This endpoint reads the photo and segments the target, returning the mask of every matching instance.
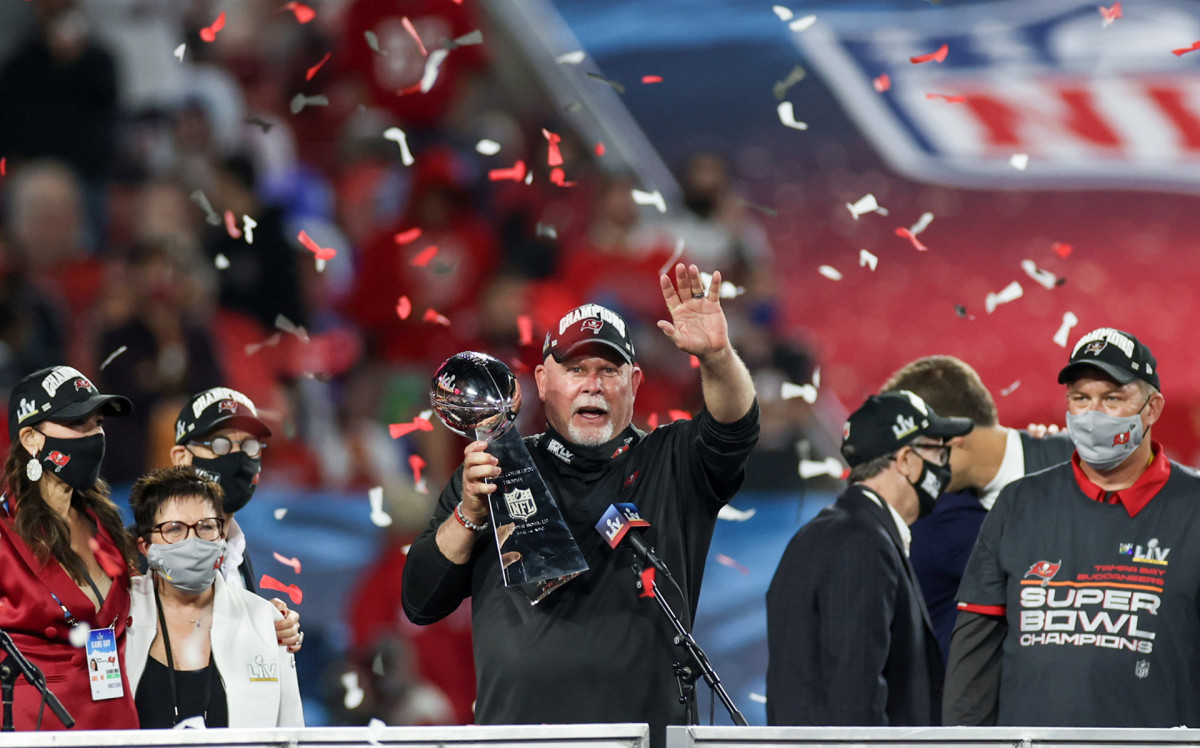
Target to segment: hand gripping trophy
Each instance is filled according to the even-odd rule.
[[[589,568],[555,501],[514,425],[520,396],[517,381],[507,366],[494,357],[479,352],[463,352],[449,358],[439,368],[432,379],[430,393],[432,404],[440,420],[453,431],[488,443],[487,451],[495,456],[501,468],[498,490],[489,495],[489,507],[505,585],[518,590],[534,603]]]

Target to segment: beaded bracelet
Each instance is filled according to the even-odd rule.
[[[453,513],[458,522],[464,527],[475,532],[480,532],[488,529],[489,525],[486,521],[481,524],[474,523],[468,520],[462,512],[462,502],[460,502],[455,508]]]

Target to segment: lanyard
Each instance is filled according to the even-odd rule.
[[[168,677],[174,711],[174,724],[176,725],[180,722],[179,703],[173,656],[163,608],[157,587],[159,577],[155,572],[153,583],[154,593],[160,627],[165,647],[168,667]],[[213,663],[213,657],[210,644],[210,651],[209,660],[205,668],[204,703],[202,715],[206,725],[208,709],[211,701],[211,694]]]

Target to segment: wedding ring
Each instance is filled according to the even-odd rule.
[[[694,293],[692,296],[693,299],[700,299],[705,297],[707,295],[704,293]]]

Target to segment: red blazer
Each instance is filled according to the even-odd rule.
[[[130,579],[127,571],[114,579],[100,612],[56,560],[40,565],[35,554],[16,533],[12,519],[0,511],[0,628],[7,632],[27,659],[43,671],[48,686],[76,721],[75,730],[110,729],[139,729],[138,719],[124,664],[125,634],[130,612]],[[84,648],[75,648],[69,641],[69,630],[62,609],[52,596],[52,592],[79,622],[87,622],[93,629],[114,625],[125,693],[122,698],[93,702]],[[17,731],[33,731],[37,723],[42,696],[21,676],[14,691],[14,724]],[[119,560],[120,555],[109,533],[97,521],[99,552]],[[61,730],[66,729],[48,707],[42,719],[41,730]]]

